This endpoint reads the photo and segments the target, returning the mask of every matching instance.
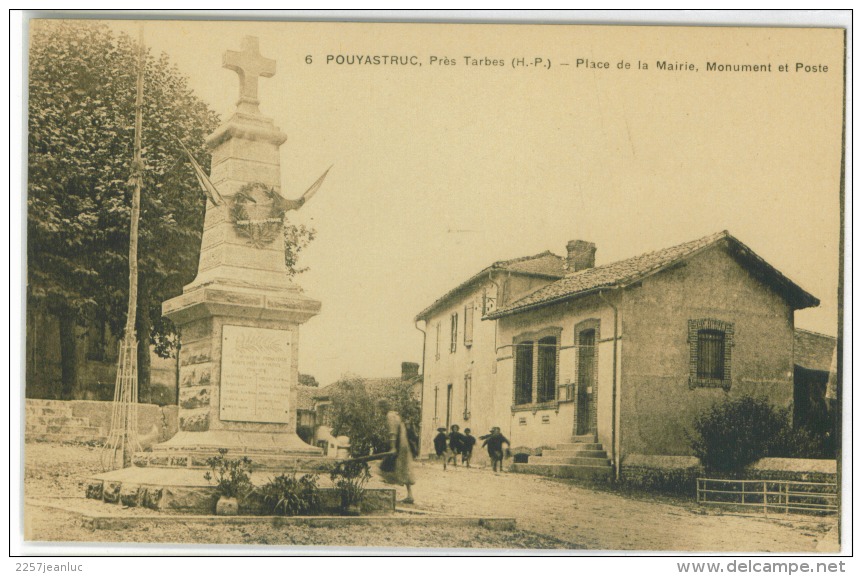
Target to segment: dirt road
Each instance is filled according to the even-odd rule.
[[[571,482],[521,474],[495,474],[488,469],[449,468],[445,473],[437,462],[417,465],[418,482],[414,489],[418,507],[453,514],[493,515],[515,517],[519,528],[559,539],[578,547],[596,550],[730,551],[747,552],[814,552],[818,544],[837,523],[837,518],[777,514],[768,516],[730,514],[714,508],[702,508],[691,502],[673,502],[668,499],[624,496],[577,485]],[[403,497],[403,489],[399,489],[398,496]]]
[[[152,524],[131,530],[91,531],[82,527],[75,515],[43,507],[27,507],[24,511],[31,539],[54,541],[173,542],[208,544],[265,544],[311,546],[342,546],[604,550],[780,552],[829,552],[827,534],[837,523],[837,519],[795,515],[743,516],[699,507],[690,501],[644,496],[622,495],[538,476],[505,473],[496,475],[488,469],[449,468],[445,473],[439,463],[418,463],[415,508],[454,515],[516,517],[518,529],[512,532],[487,530],[483,528],[448,530],[444,528],[365,529],[295,528],[288,531],[267,526],[226,527],[220,530],[192,526],[159,526],[156,511],[113,508],[112,513],[155,516]],[[78,507],[103,506],[97,502],[83,500],[84,482],[89,474],[98,470],[98,450],[85,446],[26,443],[25,448],[25,497],[56,501],[68,500]],[[398,488],[398,498],[406,496],[403,488]],[[376,477],[371,485],[383,485]]]

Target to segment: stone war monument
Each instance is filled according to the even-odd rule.
[[[257,38],[245,37],[241,51],[226,51],[222,65],[237,72],[240,82],[240,94],[235,114],[206,139],[212,154],[211,180],[224,200],[208,199],[197,276],[178,296],[163,303],[163,314],[175,323],[181,334],[179,409],[179,433],[148,451],[135,454],[132,467],[99,475],[88,486],[88,496],[114,501],[135,497],[139,504],[160,508],[167,498],[169,508],[196,508],[206,499],[203,475],[207,459],[217,455],[220,449],[228,449],[228,458],[250,457],[256,470],[323,470],[327,463],[320,448],[306,444],[296,434],[296,393],[301,325],[321,310],[321,303],[306,296],[289,278],[284,260],[283,223],[286,210],[298,209],[306,199],[286,200],[280,196],[280,147],[287,136],[259,111],[258,79],[275,75],[275,61],[260,55]]]

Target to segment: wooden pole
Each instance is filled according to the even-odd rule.
[[[137,258],[139,233],[140,203],[143,173],[143,165],[141,153],[143,94],[144,58],[145,51],[144,46],[143,22],[139,27],[135,114],[134,155],[133,165],[134,183],[131,212],[129,255],[129,295],[126,327],[124,336],[127,340],[128,361],[135,366],[125,401],[128,403],[124,412],[122,461],[124,468],[131,466],[137,432],[136,404],[138,400],[138,380],[136,356],[137,352],[136,322],[138,283],[138,262]]]
[[[137,259],[138,233],[140,210],[140,200],[143,169],[141,150],[142,117],[143,99],[143,74],[144,58],[143,23],[139,28],[137,87],[135,109],[134,162],[135,183],[132,200],[129,254],[129,296],[126,329],[126,335],[134,333],[136,316],[137,302],[138,272]]]
[[[141,188],[144,168],[141,155],[142,116],[143,102],[143,82],[145,55],[143,39],[143,22],[139,27],[138,56],[135,109],[134,155],[130,178],[133,190],[130,219],[129,266],[129,298],[125,331],[121,342],[110,433],[102,454],[102,463],[105,468],[114,469],[118,455],[123,468],[132,466],[132,456],[140,447],[137,436],[137,413],[138,391],[136,320],[138,283],[138,263],[137,258],[139,229]]]

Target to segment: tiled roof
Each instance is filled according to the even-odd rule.
[[[487,278],[490,272],[501,270],[519,274],[552,278],[562,278],[565,273],[566,259],[556,255],[549,251],[546,251],[538,254],[507,260],[498,261],[487,267],[443,295],[416,316],[416,320],[424,319],[456,294],[470,286],[477,281]]]
[[[796,328],[794,336],[794,364],[805,368],[827,372],[830,370],[832,357],[836,344],[836,338],[834,337]]]
[[[562,279],[540,288],[505,307],[491,313],[485,318],[494,319],[557,302],[589,294],[604,288],[623,287],[648,276],[714,245],[720,241],[727,240],[733,254],[751,269],[756,269],[760,277],[782,293],[799,308],[819,305],[817,299],[800,288],[727,232],[724,231],[662,250],[651,252],[616,262],[568,274]]]
[[[296,388],[297,395],[296,406],[297,410],[306,410],[310,411],[314,409],[313,397],[319,390],[318,388],[298,385]]]
[[[350,382],[361,383],[369,394],[373,396],[381,395],[387,388],[390,388],[402,382],[402,378],[398,377],[370,378],[363,378],[357,377],[350,379]],[[318,389],[310,388],[315,391],[313,394],[313,398],[318,400],[331,398],[336,393],[345,386],[344,381],[339,381]],[[419,375],[409,379],[410,383],[415,383],[421,380],[423,376]]]

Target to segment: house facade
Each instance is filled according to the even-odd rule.
[[[577,249],[572,255],[572,244],[591,247],[588,243],[571,243],[566,275],[488,312],[483,323],[493,326],[496,342],[491,378],[473,381],[473,404],[492,407],[496,422],[519,451],[536,454],[540,449],[579,440],[600,444],[617,471],[628,454],[688,455],[690,450],[686,433],[696,415],[716,401],[747,394],[766,397],[779,407],[791,407],[794,395],[794,310],[817,305],[818,301],[728,233],[722,232],[673,247],[596,267],[590,257],[577,261]]]
[[[498,347],[502,345],[498,338],[496,322],[481,322],[482,317],[564,276],[565,272],[565,259],[548,251],[533,256],[495,262],[442,296],[416,316],[416,322],[424,324],[425,350],[423,366],[421,449],[424,456],[433,452],[433,438],[438,427],[450,428],[452,424],[471,429],[475,436],[487,433],[492,426],[503,426],[507,419],[511,402],[503,396],[495,393],[492,384],[496,379]],[[474,458],[481,460],[484,456],[477,451]]]

